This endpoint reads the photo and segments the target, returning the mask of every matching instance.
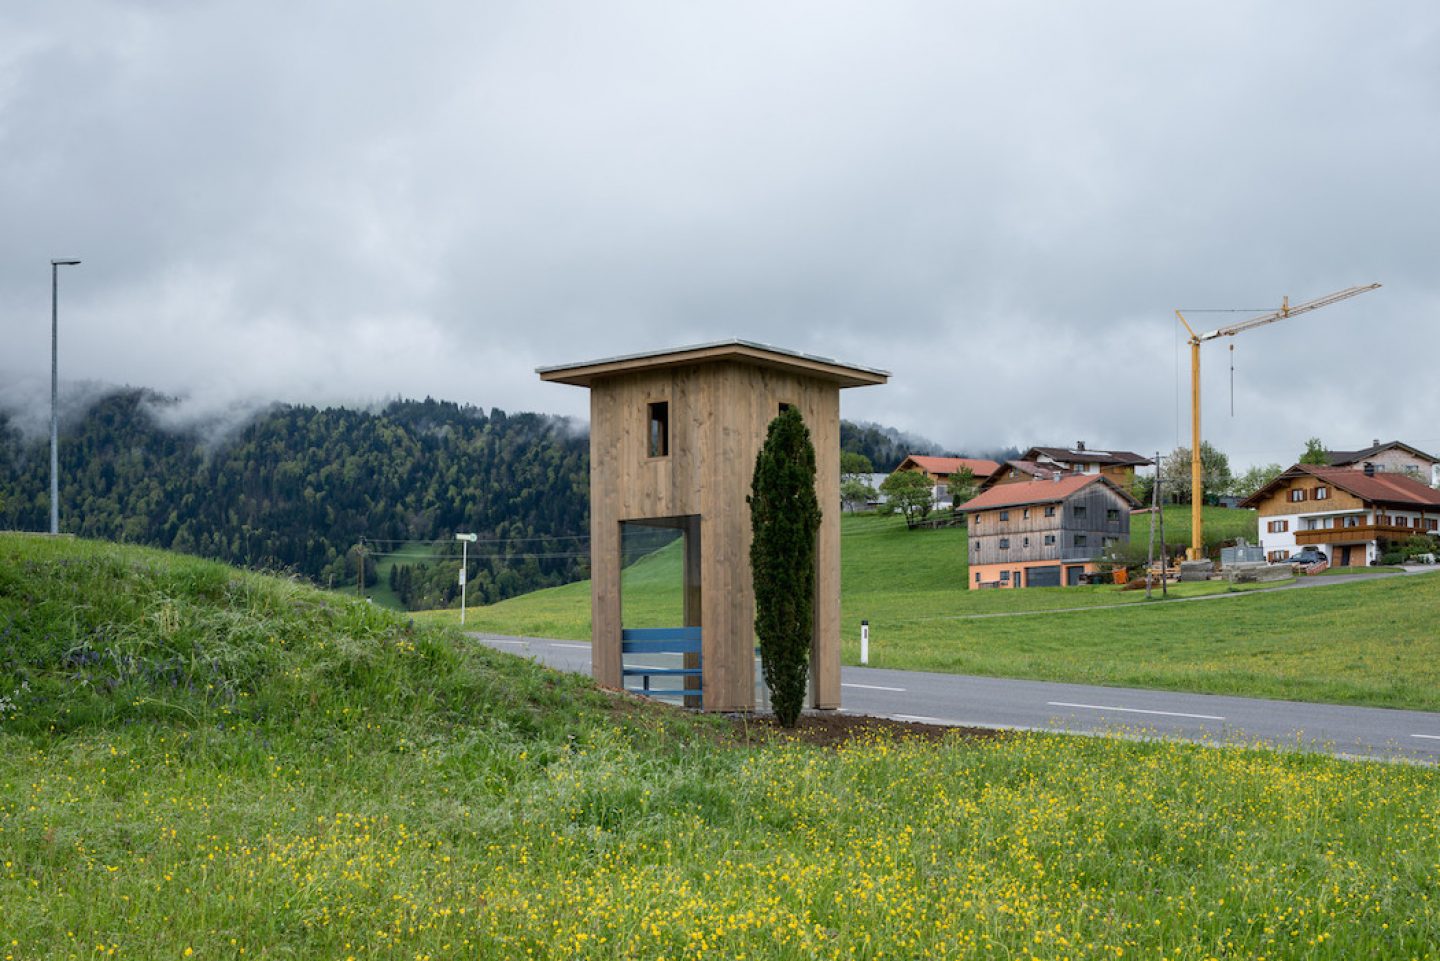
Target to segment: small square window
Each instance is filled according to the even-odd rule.
[[[1055,545],[1055,535],[1051,534],[1044,535],[1044,545]]]
[[[1001,510],[999,516],[999,520],[1004,521],[1008,521],[1009,517],[1009,510]]]
[[[1010,545],[1009,544],[1009,538],[1001,538],[998,545],[1000,550],[1008,550]]]
[[[1000,580],[1003,582],[1009,582],[1010,578],[1010,571],[1002,571],[1000,574]]]
[[[669,455],[669,420],[668,401],[653,402],[648,405],[649,411],[648,456],[653,457],[664,457]]]
[[[1114,521],[1119,519],[1119,510],[1114,508],[1108,508],[1106,512],[1106,517],[1108,521]]]
[[[1044,517],[1051,517],[1055,516],[1055,508],[1052,504],[1052,506],[1047,506],[1044,511]]]
[[[778,406],[778,412],[782,414],[791,409],[792,409],[793,405],[789,403],[785,402],[780,402]]]
[[[1074,535],[1074,547],[1086,547],[1088,542],[1087,535],[1081,534]]]
[[[1030,515],[1029,514],[1029,509],[1027,508],[1022,510],[1022,519],[1028,519]]]
[[[1086,518],[1087,514],[1087,509],[1085,505],[1075,505],[1072,509],[1072,516],[1076,519]]]

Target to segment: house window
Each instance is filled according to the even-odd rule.
[[[1004,550],[1008,550],[1010,545],[1009,544],[1009,538],[1000,538],[998,545],[999,549]]]
[[[1055,517],[1055,508],[1052,504],[1052,506],[1047,506],[1044,511],[1044,517]]]
[[[1343,522],[1345,527],[1349,528],[1362,526],[1361,525],[1362,518],[1358,516],[1346,516]]]
[[[1428,529],[1432,531],[1440,530],[1440,520],[1434,519],[1430,519],[1427,523]]]
[[[1028,536],[1023,538],[1022,547],[1030,547],[1030,542]]]
[[[1029,519],[1029,509],[1022,509],[1022,519]]]
[[[669,413],[667,401],[653,402],[648,405],[649,413],[648,457],[664,457],[669,455]]]
[[[1267,560],[1273,563],[1278,562],[1282,562],[1287,559],[1289,555],[1286,550],[1276,550],[1268,552],[1267,556]]]
[[[1009,583],[1010,578],[1010,571],[1001,571],[1000,574],[1000,581]]]
[[[981,574],[977,571],[974,576],[974,579],[977,584],[981,582]]]
[[[1086,518],[1087,514],[1087,509],[1085,505],[1074,505],[1072,509],[1072,517],[1078,520]]]
[[[1001,510],[999,516],[999,521],[1008,521],[1009,517],[1009,510]]]
[[[1270,533],[1280,533],[1289,531],[1288,520],[1277,520],[1268,523],[1267,530]]]
[[[1083,534],[1076,534],[1074,537],[1074,546],[1078,548],[1087,546],[1088,540],[1087,535]]]
[[[1119,510],[1114,508],[1109,508],[1106,512],[1106,517],[1107,521],[1117,521],[1119,518]]]
[[[786,402],[780,402],[778,405],[778,412],[782,414],[791,409],[792,409],[793,405]]]
[[[1289,493],[1289,500],[1292,502],[1303,502],[1306,498],[1306,493],[1304,489],[1296,488],[1298,489],[1292,489]]]
[[[981,544],[977,539],[974,543],[974,550],[978,552],[980,550]]]
[[[1329,494],[1328,487],[1324,486],[1319,486],[1315,489],[1314,496],[1314,500],[1323,500],[1329,498]]]
[[[1051,534],[1048,534],[1044,536],[1043,544],[1048,545],[1055,545],[1055,535]]]

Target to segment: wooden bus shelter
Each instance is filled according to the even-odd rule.
[[[625,666],[626,649],[657,650],[662,641],[630,641],[630,636],[679,638],[699,648],[675,674],[686,674],[687,704],[713,711],[746,711],[755,709],[754,598],[749,558],[751,531],[747,497],[756,460],[771,420],[785,407],[798,407],[810,432],[817,456],[816,491],[823,514],[818,536],[815,628],[812,646],[810,705],[826,710],[840,707],[840,660],[839,389],[886,383],[889,373],[745,341],[736,340],[538,369],[542,380],[590,388],[592,655],[593,676],[603,685],[620,688],[626,676],[645,672]],[[635,523],[680,529],[684,535],[684,629],[668,633],[626,631],[621,622],[621,538],[623,524]]]

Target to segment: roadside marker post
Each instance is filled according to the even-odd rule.
[[[476,533],[456,533],[455,538],[462,542],[462,565],[459,572],[459,583],[462,593],[462,601],[460,619],[461,626],[465,625],[467,572],[468,564],[468,544],[474,542],[478,539]]]
[[[868,665],[869,656],[869,629],[868,620],[862,620],[861,625],[860,656],[860,665]]]

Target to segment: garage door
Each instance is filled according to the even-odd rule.
[[[1061,570],[1060,566],[1045,566],[1027,568],[1026,581],[1026,587],[1060,586]]]

